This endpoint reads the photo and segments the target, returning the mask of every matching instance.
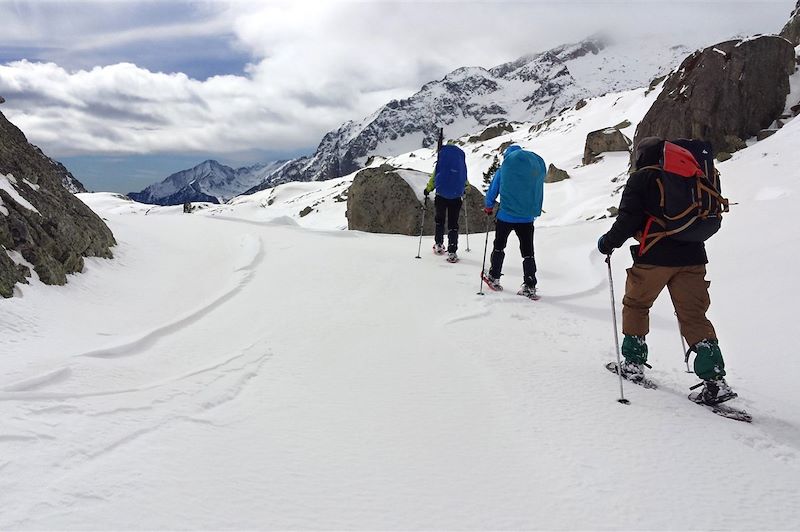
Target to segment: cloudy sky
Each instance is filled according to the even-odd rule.
[[[91,189],[130,192],[211,157],[235,166],[311,153],[325,132],[347,120],[362,118],[389,100],[411,96],[421,85],[461,66],[492,66],[605,30],[621,39],[650,33],[655,38],[701,47],[735,35],[777,32],[785,22],[796,0],[652,1],[648,0],[608,1],[573,0],[456,2],[296,0],[290,1],[0,1],[0,93],[7,101],[0,110],[50,155],[62,161]]]

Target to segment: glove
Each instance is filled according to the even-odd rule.
[[[491,216],[493,213],[493,207],[485,207],[483,210],[487,216]]]
[[[602,235],[598,240],[597,244],[597,248],[601,254],[606,255],[611,255],[614,250],[614,248],[609,245],[606,240],[605,235]]]

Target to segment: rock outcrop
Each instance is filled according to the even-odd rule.
[[[732,152],[742,145],[742,139],[750,138],[769,126],[783,112],[789,90],[789,77],[795,70],[795,50],[786,39],[775,36],[764,36],[746,40],[735,40],[721,43],[696,52],[684,60],[678,71],[671,75],[657,99],[637,128],[635,142],[645,137],[654,136],[669,138],[696,138],[711,142],[716,152]]]
[[[784,27],[781,32],[780,35],[790,41],[796,46],[800,45],[800,0],[798,0],[797,6],[791,15],[789,22]]]
[[[631,144],[631,140],[627,137],[616,127],[611,127],[589,133],[586,140],[584,154],[582,161],[584,165],[591,164],[598,161],[600,154],[608,152],[629,151]]]
[[[409,181],[415,182],[418,188],[423,187],[428,178],[427,174],[410,170],[397,169],[388,165],[383,165],[379,167],[367,168],[357,173],[348,192],[347,201],[348,229],[376,233],[419,235],[422,216],[423,204]],[[482,211],[484,197],[478,189],[469,184],[460,220],[460,233],[465,233],[468,220],[470,233],[484,232],[486,215]],[[425,217],[424,235],[433,235],[434,229],[433,193],[428,202],[428,207]],[[467,213],[470,220],[464,219]]]
[[[567,171],[557,168],[554,164],[550,163],[548,169],[545,179],[545,183],[553,183],[562,181],[570,178],[570,177]]]
[[[486,141],[504,134],[513,132],[513,125],[504,122],[500,122],[489,127],[478,135],[469,137],[468,141],[471,143],[484,142]]]
[[[27,283],[31,266],[44,284],[66,284],[66,274],[80,272],[83,268],[83,257],[92,256],[111,258],[111,248],[115,243],[113,234],[98,216],[64,187],[63,178],[68,173],[63,166],[48,158],[36,147],[28,143],[23,133],[0,114],[0,295],[11,298],[15,283]]]

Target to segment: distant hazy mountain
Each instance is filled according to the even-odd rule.
[[[193,168],[174,173],[161,182],[149,186],[140,192],[131,193],[127,195],[138,202],[162,205],[174,205],[186,202],[201,201],[215,203],[220,203],[238,195],[264,180],[272,173],[282,167],[287,161],[269,162],[235,169],[213,160],[207,160]]]

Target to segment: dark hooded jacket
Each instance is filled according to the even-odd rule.
[[[604,237],[605,243],[614,248],[620,247],[630,238],[640,235],[644,229],[650,212],[658,212],[660,195],[656,180],[661,174],[658,170],[642,168],[653,165],[659,165],[663,148],[663,139],[651,138],[644,138],[638,145],[635,168],[639,169],[630,176],[623,191],[618,215],[612,227]],[[685,242],[666,237],[657,242],[645,253],[639,256],[639,244],[630,247],[634,263],[673,267],[700,265],[708,262],[704,242]]]

